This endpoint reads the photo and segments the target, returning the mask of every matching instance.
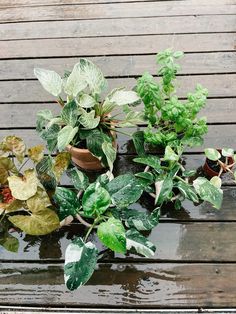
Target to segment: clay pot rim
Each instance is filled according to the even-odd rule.
[[[86,154],[91,153],[89,149],[85,148],[78,148],[69,144],[67,146],[69,152],[74,151],[76,151],[80,153],[81,154]]]

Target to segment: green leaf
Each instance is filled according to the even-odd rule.
[[[231,148],[223,148],[222,151],[222,155],[226,157],[233,157],[234,154],[234,150]]]
[[[60,126],[55,124],[53,124],[48,128],[41,132],[40,137],[41,135],[41,138],[47,141],[47,146],[50,152],[51,152],[56,149],[57,143],[58,133],[59,135],[60,130]]]
[[[77,238],[70,243],[66,249],[65,256],[64,276],[66,285],[69,290],[74,290],[85,284],[89,280],[93,273],[95,269],[97,261],[98,255],[98,250],[92,242],[84,243],[81,238]]]
[[[57,187],[54,195],[53,198],[55,202],[59,207],[59,209],[57,209],[57,211],[60,221],[64,220],[66,217],[71,216],[75,217],[79,210],[81,205],[80,206],[80,201],[77,196],[77,194],[73,191],[67,188],[61,187]]]
[[[37,124],[36,130],[39,132],[41,132],[45,126],[46,124],[47,123],[53,119],[53,115],[51,111],[52,110],[46,109],[42,110],[41,110],[37,112],[37,119],[36,126]]]
[[[116,219],[112,217],[107,220],[107,221],[102,223],[98,226],[97,233],[98,237],[102,243],[108,247],[110,249],[118,253],[125,253],[126,251],[126,242],[125,229],[120,220]]]
[[[118,89],[111,93],[111,97],[109,97],[110,102],[114,103],[119,106],[121,106],[135,103],[140,100],[140,98],[136,92],[132,91],[127,91]]]
[[[38,185],[39,185],[39,181],[34,170],[35,169],[29,169],[24,172],[24,176],[22,177],[16,176],[12,176],[8,177],[9,187],[12,193],[12,196],[17,199],[22,200],[26,200],[36,194]]]
[[[52,170],[53,167],[52,158],[51,156],[46,156],[36,165],[36,169],[38,177],[38,178],[43,186],[46,190],[53,190],[56,188],[57,182],[56,177],[53,171]]]
[[[217,176],[215,176],[210,179],[210,183],[212,184],[217,188],[221,188],[222,182],[221,178]]]
[[[82,94],[78,101],[78,105],[83,108],[91,108],[95,106],[96,102],[94,98],[87,94]]]
[[[150,258],[154,256],[156,248],[150,241],[136,230],[135,229],[131,229],[126,232],[126,246],[127,250],[129,250],[133,247],[137,252],[138,253],[146,257],[148,257]]]
[[[66,94],[75,98],[77,95],[87,87],[87,83],[81,71],[79,62],[76,64],[75,64],[72,71],[66,81],[64,88],[64,90]]]
[[[89,183],[89,178],[82,172],[76,168],[75,167],[70,169],[69,170],[68,168],[67,173],[72,183],[76,189],[80,191],[80,190],[84,190],[88,187]]]
[[[196,191],[202,200],[204,200],[210,202],[215,208],[220,209],[222,203],[223,197],[223,192],[221,189],[217,188],[205,178],[203,177],[198,177],[197,179],[193,181],[193,185]]]
[[[159,221],[160,213],[158,209],[156,209],[150,214],[138,211],[134,209],[128,209],[126,210],[125,210],[122,216],[123,219],[125,219],[125,225],[130,228],[135,228],[140,231],[152,230],[152,229],[158,225]]]
[[[164,179],[164,180],[157,181],[155,182],[156,190],[157,191],[156,194],[155,204],[161,205],[163,202],[168,201],[171,197],[173,186],[173,181],[171,177],[166,176]]]
[[[63,127],[58,134],[57,143],[58,150],[60,151],[64,150],[67,145],[71,142],[77,133],[78,131],[78,127],[73,127],[68,125],[64,127]]]
[[[143,192],[143,188],[138,179],[134,175],[130,174],[125,174],[117,177],[112,180],[108,183],[106,187],[111,196],[113,204],[114,204],[118,207],[122,208],[126,207],[135,202],[140,198]]]
[[[192,187],[188,184],[181,181],[179,181],[177,185],[178,188],[183,196],[188,199],[196,203],[199,202],[198,196],[197,195]]]
[[[109,167],[110,171],[114,170],[113,169],[113,164],[116,159],[116,150],[113,146],[111,142],[104,141],[102,145],[102,149],[106,157],[107,163]]]
[[[142,131],[138,131],[134,133],[133,132],[132,137],[136,151],[139,156],[143,156],[145,155],[144,138],[144,132]]]
[[[221,154],[215,149],[211,148],[208,148],[204,150],[206,156],[209,160],[216,161],[221,158]]]
[[[84,212],[88,217],[93,217],[98,216],[102,214],[107,210],[111,203],[111,198],[107,190],[100,186],[101,185],[97,182],[98,183],[91,184],[85,191],[82,198],[82,204]]]
[[[173,161],[178,161],[179,159],[179,157],[173,150],[170,146],[167,146],[165,149],[164,160]]]
[[[2,238],[0,238],[0,245],[4,247],[7,251],[15,253],[17,253],[19,248],[19,240],[11,235],[11,234],[6,233],[8,234],[4,234]]]
[[[62,108],[61,115],[61,117],[65,124],[69,125],[73,127],[74,127],[77,121],[77,105],[75,101],[73,100],[69,102]]]
[[[140,163],[151,167],[155,169],[156,170],[160,169],[160,158],[156,156],[152,155],[147,155],[149,156],[135,158],[132,160],[138,163]]]
[[[123,121],[119,122],[119,127],[124,127],[122,128],[129,127],[134,127],[138,125],[138,124],[142,124],[144,121],[144,116],[143,112],[137,112],[131,111],[127,113]]]
[[[94,64],[90,61],[84,58],[81,58],[79,63],[78,65],[81,71],[83,76],[87,83],[93,95],[98,94],[99,94],[103,91],[107,84],[106,80],[103,75],[102,71]]]
[[[84,128],[89,129],[93,129],[97,127],[100,121],[100,117],[99,116],[95,118],[96,112],[95,114],[95,110],[93,110],[88,113],[82,107],[81,110],[82,113],[78,120],[83,126]]]
[[[34,70],[34,74],[40,82],[45,90],[49,92],[51,94],[57,97],[61,92],[62,88],[62,80],[60,76],[54,71],[52,71],[44,69],[39,68],[35,68]]]
[[[182,175],[185,177],[191,177],[195,175],[196,174],[196,170],[187,170],[183,171]]]
[[[30,215],[15,215],[8,218],[15,226],[19,228],[27,234],[32,235],[44,235],[50,233],[60,227],[58,215],[52,210],[47,208],[42,200],[42,197],[36,195],[27,200],[27,206],[31,213]]]

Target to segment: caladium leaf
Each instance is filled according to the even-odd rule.
[[[152,155],[147,155],[149,156],[146,156],[135,158],[132,160],[138,163],[140,163],[151,167],[155,169],[156,170],[160,169],[160,158],[156,156]]]
[[[8,136],[6,137],[5,137],[2,143],[3,143],[3,147],[4,151],[9,151],[13,153],[16,157],[19,162],[22,163],[24,159],[26,150],[26,147],[24,142],[21,138],[14,136]]]
[[[12,160],[7,157],[0,157],[0,184],[6,184],[8,176],[12,173],[12,174],[16,174],[18,173],[17,169],[14,164]]]
[[[34,74],[41,84],[45,90],[49,92],[51,94],[57,97],[61,93],[62,87],[62,80],[60,76],[54,71],[44,69],[40,68],[35,68],[34,70]]]
[[[57,211],[60,221],[64,220],[66,217],[70,216],[75,217],[79,210],[81,205],[76,193],[73,191],[67,188],[61,187],[57,187],[54,195],[53,198],[55,202],[59,207]]]
[[[87,83],[83,75],[82,74],[79,63],[78,63],[76,64],[75,64],[72,71],[66,81],[64,88],[65,93],[75,98],[77,95],[87,87]]]
[[[84,212],[88,217],[94,217],[102,214],[107,210],[111,203],[111,198],[107,190],[100,186],[99,182],[90,185],[85,191],[82,198],[82,204]]]
[[[81,238],[77,238],[72,241],[73,242],[66,247],[65,257],[64,276],[66,285],[69,290],[74,290],[85,284],[89,280],[93,273],[95,269],[97,261],[98,255],[98,251],[95,245],[91,242],[84,243]]]
[[[97,233],[98,237],[102,243],[110,249],[118,253],[125,253],[126,251],[126,242],[125,229],[121,221],[113,217],[112,217],[107,220],[107,221],[102,223],[98,225]]]
[[[140,231],[152,230],[152,229],[158,225],[160,216],[160,213],[158,209],[156,209],[150,214],[140,212],[134,209],[128,209],[123,213],[122,218],[125,219],[125,225],[130,228],[135,228]]]
[[[188,184],[181,181],[179,181],[177,185],[178,188],[182,195],[186,198],[196,203],[200,200],[199,199],[193,188]]]
[[[52,169],[55,175],[58,182],[59,182],[61,177],[63,173],[68,167],[70,163],[71,157],[70,153],[68,152],[62,152],[58,154],[57,155],[55,158],[54,165],[53,163]]]
[[[28,149],[28,155],[31,160],[36,163],[40,162],[43,158],[44,154],[44,146],[42,145],[38,145],[33,147],[32,147]]]
[[[223,148],[222,151],[222,155],[226,157],[233,157],[234,154],[234,150],[231,148]]]
[[[116,150],[112,144],[111,142],[104,141],[102,145],[102,149],[106,157],[107,163],[109,167],[110,171],[114,170],[113,169],[113,164],[116,158]]]
[[[88,113],[83,109],[81,107],[81,111],[82,113],[78,119],[81,124],[82,124],[85,129],[93,129],[97,127],[100,121],[100,117],[95,117],[95,110],[93,110]]]
[[[17,253],[19,248],[19,240],[10,234],[9,233],[5,233],[0,239],[0,245],[3,246],[6,250],[10,252]]]
[[[193,181],[193,185],[196,191],[202,200],[204,200],[210,202],[215,208],[220,209],[222,203],[223,197],[223,191],[215,186],[205,178],[203,177],[198,177],[197,179]]]
[[[121,175],[115,178],[108,183],[106,187],[111,196],[113,204],[117,206],[117,207],[124,208],[137,201],[141,196],[143,192],[143,187],[139,180],[134,175],[130,174],[124,174],[126,175]]]
[[[57,146],[59,151],[60,151],[64,150],[67,145],[71,142],[77,133],[78,131],[78,127],[73,127],[69,125],[68,125],[64,127],[63,127],[58,134],[57,141]]]
[[[137,252],[138,253],[146,257],[148,257],[150,258],[154,256],[156,249],[156,248],[149,240],[136,230],[135,229],[131,229],[126,232],[126,246],[127,250],[129,250],[133,247]]]
[[[24,176],[22,177],[16,176],[12,176],[8,177],[9,187],[11,191],[14,198],[21,200],[27,200],[31,197],[36,194],[38,185],[40,183],[37,177],[36,173],[33,169],[29,169],[24,172]]]
[[[110,102],[114,103],[119,106],[125,106],[123,105],[133,104],[139,101],[140,99],[140,98],[136,92],[132,91],[127,91],[119,89],[118,89],[111,93],[111,97],[109,97]]]
[[[72,183],[77,190],[83,190],[83,191],[88,187],[89,183],[89,178],[81,171],[74,167],[74,168],[69,169],[68,168],[67,173]]]
[[[15,226],[19,228],[26,233],[30,235],[44,235],[50,233],[60,227],[58,215],[52,210],[47,208],[42,200],[42,198],[36,195],[27,200],[27,204],[28,210],[32,213],[29,215],[15,215],[8,218]]]
[[[216,161],[221,158],[221,154],[215,149],[211,148],[208,148],[204,150],[205,154],[207,158],[213,161]]]
[[[78,102],[77,102],[80,107],[85,108],[91,108],[95,106],[96,102],[94,98],[87,94],[82,94],[79,99]]]
[[[74,127],[77,121],[77,105],[75,101],[73,100],[69,102],[62,108],[61,114],[61,118],[63,122],[67,125]]]

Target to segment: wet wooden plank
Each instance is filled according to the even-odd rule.
[[[236,287],[235,283],[236,277],[236,264],[230,264],[121,264],[100,264],[92,277],[85,287],[73,292],[67,291],[64,285],[62,265],[48,264],[34,264],[33,269],[31,264],[7,264],[1,264],[2,275],[0,278],[0,301],[2,305],[43,305],[50,304],[50,306],[85,306],[94,307],[105,306],[121,308],[135,307],[150,308],[166,307],[170,308],[179,307],[191,308],[192,307],[232,307],[236,306]]]
[[[126,17],[132,18],[135,17],[171,16],[178,15],[193,15],[234,14],[236,11],[234,0],[224,3],[208,4],[208,2],[202,3],[182,2],[168,2],[164,1],[150,2],[118,3],[95,4],[74,5],[54,6],[42,6],[28,7],[26,11],[24,7],[6,8],[1,8],[0,15],[1,23],[10,22],[37,21],[67,20],[76,19],[74,20],[87,19],[104,19]]]
[[[156,54],[151,55],[110,56],[102,57],[90,57],[89,59],[102,69],[104,75],[109,77],[132,76],[141,76],[146,71],[148,71],[155,76],[157,71],[156,60]],[[235,73],[236,71],[236,54],[233,52],[218,52],[214,53],[195,53],[185,54],[184,58],[178,61],[181,67],[179,74],[196,74]],[[70,71],[80,58],[76,58],[61,58],[39,59],[0,60],[0,80],[23,79],[35,79],[33,72],[34,67],[48,68],[57,72],[63,75],[65,69]]]
[[[234,97],[236,94],[236,85],[235,87],[236,74],[222,74],[220,75],[203,75],[185,76],[179,77],[176,83],[176,87],[178,92],[177,95],[180,97],[186,97],[187,93],[193,91],[198,83],[202,83],[200,84],[209,90],[209,97]],[[28,102],[26,103],[35,102],[44,102],[55,101],[55,97],[54,97],[45,91],[37,80],[24,81],[23,80],[19,81],[0,81],[0,90],[2,91],[0,97],[0,103],[15,103]],[[124,86],[128,89],[129,88],[133,88],[136,84],[136,78],[112,78],[108,79],[109,91],[117,87]]]
[[[30,40],[26,40],[0,41],[0,58],[32,58],[47,57],[90,56],[113,55],[139,54],[154,53],[166,49],[167,47],[171,47],[175,50],[181,50],[185,52],[198,52],[221,51],[235,51],[235,34],[231,33],[217,33],[215,34],[200,34],[158,35],[113,37],[79,38],[46,39]]]
[[[236,135],[236,130],[235,125],[209,125],[209,133],[205,136],[205,140],[203,146],[187,150],[187,151],[192,152],[203,152],[204,148],[211,147],[232,147],[236,151],[236,145],[235,141]],[[33,146],[39,144],[44,144],[44,142],[40,139],[38,135],[34,129],[12,129],[8,130],[4,129],[0,131],[0,139],[8,135],[14,134],[23,138],[28,146]],[[135,154],[135,150],[131,141],[128,137],[120,134],[118,136],[118,150],[120,154]],[[124,131],[129,131],[131,135],[135,130],[131,127],[129,130],[127,129]]]
[[[236,31],[236,19],[235,15],[228,15],[224,16],[220,15],[204,16],[194,16],[182,16],[146,18],[126,18],[120,19],[98,20],[63,21],[40,22],[14,23],[0,24],[0,36],[1,40],[46,38],[85,37],[123,36],[138,35],[165,34],[172,33],[172,34],[187,33],[205,33],[228,32],[232,32]]]

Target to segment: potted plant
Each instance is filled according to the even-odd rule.
[[[109,166],[111,170],[116,156],[116,147],[115,136],[116,132],[121,132],[118,128],[127,127],[132,127],[143,121],[142,113],[133,111],[129,105],[135,105],[140,101],[139,96],[133,91],[127,91],[123,88],[117,88],[111,91],[103,100],[101,95],[107,85],[107,82],[99,68],[89,60],[81,58],[74,67],[71,73],[67,73],[65,77],[61,78],[56,72],[37,68],[34,71],[35,75],[46,90],[53,95],[57,97],[57,101],[62,108],[59,116],[53,117],[51,110],[42,110],[37,113],[37,130],[42,138],[47,141],[47,146],[50,152],[56,149],[60,151],[67,149],[72,155],[73,162],[82,168],[86,169],[97,170]],[[61,96],[63,90],[66,95],[66,101],[63,101]]]
[[[220,209],[223,197],[223,192],[215,181],[209,181],[203,177],[194,177],[197,171],[193,170],[186,170],[181,162],[182,148],[178,146],[177,148],[178,154],[168,145],[165,149],[164,158],[159,158],[158,156],[152,155],[143,156],[135,158],[134,161],[145,165],[146,167],[143,172],[137,173],[136,176],[142,179],[146,185],[146,190],[155,200],[155,206],[162,207],[165,203],[173,202],[176,209],[181,209],[181,202],[187,199],[194,203],[198,203],[201,201],[209,201],[215,208]]]
[[[181,67],[174,62],[183,56],[183,53],[179,51],[173,52],[170,48],[157,54],[157,63],[160,67],[157,73],[161,77],[158,83],[151,74],[145,72],[142,77],[137,80],[136,90],[144,104],[144,112],[148,125],[144,131],[140,131],[134,134],[134,144],[138,150],[142,149],[144,154],[143,143],[158,147],[163,151],[166,146],[170,146],[174,149],[180,145],[189,146],[200,146],[203,142],[203,136],[207,131],[206,119],[196,117],[200,110],[205,106],[208,93],[207,90],[200,85],[197,85],[194,92],[187,94],[187,100],[182,100],[177,97],[175,86],[176,75]]]
[[[231,148],[224,148],[216,150],[217,149],[212,148],[209,148],[205,149],[206,160],[203,169],[206,175],[210,177],[212,181],[218,182],[219,185],[221,185],[221,178],[220,178],[222,174],[227,172],[231,174],[234,180],[236,180],[236,171],[233,171],[233,167],[235,166],[236,162],[236,155],[234,154],[234,150]]]

